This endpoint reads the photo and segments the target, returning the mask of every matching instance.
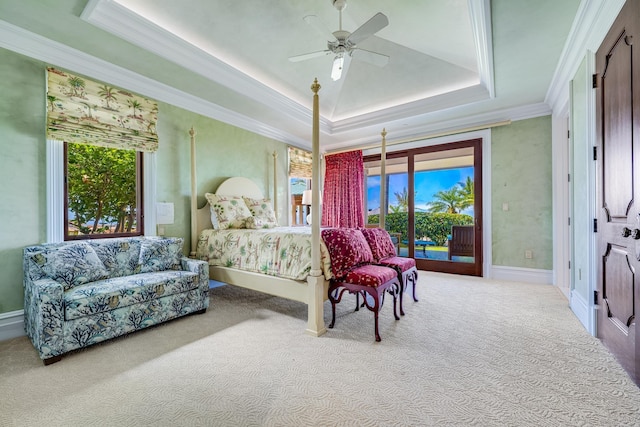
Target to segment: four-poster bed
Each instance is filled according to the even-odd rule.
[[[217,265],[210,265],[210,278],[219,281],[238,286],[305,303],[308,305],[307,327],[305,332],[318,337],[326,332],[323,313],[323,303],[328,297],[328,281],[322,270],[320,230],[319,221],[314,221],[311,227],[311,252],[310,269],[305,280],[297,280]],[[210,208],[208,202],[203,208],[197,209],[197,193],[195,159],[195,131],[191,128],[191,209],[191,257],[198,257],[198,247],[208,246],[200,240],[202,230],[212,229]],[[320,164],[319,137],[319,108],[318,93],[320,86],[316,79],[310,88],[313,92],[312,167],[312,204],[311,208],[313,217],[320,218],[319,201]],[[261,192],[251,180],[238,178],[227,180],[216,190],[216,194],[242,196],[258,199],[263,197]],[[274,153],[274,209],[277,213],[276,196],[276,156]]]
[[[248,230],[231,230],[246,236],[233,235],[235,237],[215,237],[209,202],[201,208],[197,207],[196,160],[195,132],[192,128],[189,132],[191,139],[191,249],[190,256],[210,260],[209,265],[210,278],[222,282],[305,303],[308,305],[308,311],[306,332],[311,335],[318,336],[327,332],[324,322],[323,307],[324,301],[328,299],[328,290],[331,273],[326,249],[320,235],[320,221],[313,221],[311,227],[297,227],[295,234],[307,234],[310,238],[310,265],[305,272],[307,278],[294,274],[289,277],[279,276],[263,272],[240,270],[237,266],[245,261],[232,263],[222,261],[222,250],[218,249],[218,254],[211,255],[207,252],[208,248],[212,248],[221,240],[231,241],[247,238]],[[320,205],[319,103],[318,94],[320,87],[316,78],[311,86],[313,94],[312,159],[312,193],[311,216],[315,218],[321,218]],[[262,191],[248,178],[234,177],[223,182],[214,193],[219,196],[242,196],[254,199],[263,199]],[[277,212],[276,159],[278,154],[274,153],[274,192],[273,199],[275,213]],[[278,232],[291,233],[290,229]],[[383,131],[383,144],[386,133]],[[254,232],[265,230],[250,230]],[[283,228],[278,226],[275,230]]]

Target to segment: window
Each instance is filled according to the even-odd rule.
[[[56,242],[71,239],[155,234],[155,152],[158,146],[156,127],[158,109],[157,102],[132,92],[62,70],[47,67],[47,242]]]
[[[104,147],[85,144],[65,143],[64,157],[65,165],[65,184],[64,210],[65,218],[65,240],[142,235],[143,228],[142,153],[138,151]]]

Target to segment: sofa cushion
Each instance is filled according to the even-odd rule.
[[[93,247],[102,262],[109,273],[109,277],[114,277],[125,276],[138,273],[140,272],[140,256],[141,244],[145,237],[128,237],[126,238],[112,238],[89,240],[89,245]]]
[[[343,278],[351,268],[373,261],[373,257],[368,244],[361,231],[357,229],[347,228],[322,229],[322,238],[326,246],[330,256],[332,271],[333,275],[337,278]]]
[[[180,259],[182,256],[183,242],[183,238],[146,238],[142,241],[139,258],[140,268],[140,272],[144,273],[149,272],[155,272],[169,270],[176,270],[180,269]]]
[[[58,248],[52,248],[46,249],[39,253],[32,255],[39,258],[43,272],[50,278],[63,284],[64,291],[66,291],[76,286],[102,279],[108,277],[108,272],[92,247],[85,242],[78,242],[65,245]]]
[[[361,230],[371,249],[375,263],[384,258],[396,256],[396,250],[394,245],[388,232],[381,228],[362,228]]]
[[[197,273],[189,272],[181,271],[166,271],[151,273],[142,273],[131,276],[116,277],[89,283],[83,286],[73,288],[64,294],[65,319],[70,320],[111,310],[174,294],[188,291],[197,287],[199,283]]]

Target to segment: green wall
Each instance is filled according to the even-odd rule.
[[[552,179],[551,116],[517,121],[507,126],[494,128],[492,132],[491,162],[492,166],[491,198],[492,206],[492,265],[549,270],[553,269],[552,212]],[[533,257],[527,260],[524,253],[531,249]],[[508,211],[503,210],[503,203],[508,203]]]
[[[26,246],[43,242],[46,234],[45,64],[0,48],[0,150],[0,178],[2,182],[0,216],[0,313],[23,309],[22,270],[22,249]],[[273,151],[277,152],[279,218],[283,225],[287,220],[287,156],[285,144],[164,103],[160,103],[158,130],[160,145],[156,155],[157,177],[157,201],[173,202],[175,207],[175,224],[165,226],[165,235],[185,237],[185,254],[190,248],[190,142],[188,131],[193,126],[197,134],[197,178],[199,206],[205,205],[204,193],[215,189],[225,177],[241,175],[251,178],[261,185],[264,193],[272,198],[273,186]],[[491,193],[493,241],[492,255],[493,265],[552,270],[551,181],[551,123],[550,116],[520,121],[492,130],[492,188]],[[533,259],[524,259],[524,250],[533,250]],[[509,203],[509,211],[502,211],[502,202]]]
[[[6,50],[0,49],[0,170],[2,202],[0,208],[0,313],[23,309],[22,268],[22,247],[44,242],[46,238],[46,216],[45,64]],[[197,178],[199,207],[205,204],[204,193],[215,189],[225,177],[241,175],[251,178],[262,187],[264,194],[273,197],[273,151],[277,152],[279,218],[284,225],[287,220],[287,150],[285,144],[167,104],[159,103],[158,132],[160,143],[156,156],[157,177],[156,192],[158,202],[174,202],[175,224],[165,226],[165,235],[185,237],[185,255],[190,249],[190,142],[189,129],[193,126],[197,134]]]

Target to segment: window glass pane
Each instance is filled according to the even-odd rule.
[[[141,157],[138,152],[131,150],[114,149],[84,144],[68,143],[66,153],[66,169],[67,187],[66,210],[66,239],[114,236],[142,234],[141,213],[141,174],[138,165]]]
[[[308,225],[307,217],[310,212],[310,206],[302,204],[304,191],[311,188],[311,179],[304,178],[290,177],[289,181],[291,198],[291,208],[290,225]]]

